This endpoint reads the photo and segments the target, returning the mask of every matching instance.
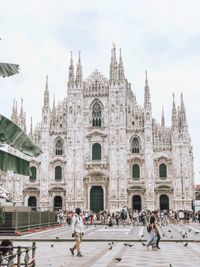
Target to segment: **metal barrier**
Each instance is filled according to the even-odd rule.
[[[0,250],[0,266],[15,267],[25,266],[26,267],[34,267],[36,266],[35,257],[35,253],[36,247],[35,242],[33,242],[31,247],[27,247],[21,246],[15,247],[9,246],[11,247],[5,247],[1,246],[0,248],[2,249],[3,248],[8,249],[5,256]],[[24,257],[24,258],[21,257],[25,256]],[[31,256],[30,254],[31,252]]]
[[[38,209],[36,210],[30,211],[26,211],[14,210],[10,212],[4,212],[4,223],[0,224],[0,232],[5,232],[10,230],[8,229],[13,229],[13,231],[22,231],[39,228],[42,227],[47,227],[52,225],[57,224],[57,217],[56,212],[55,212],[51,210],[42,211]]]

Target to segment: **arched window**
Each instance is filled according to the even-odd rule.
[[[135,179],[139,179],[140,177],[140,168],[138,164],[134,164],[132,167],[132,178]]]
[[[56,166],[55,169],[55,180],[61,180],[62,178],[62,170],[61,166]]]
[[[99,143],[95,143],[94,145],[93,143],[92,150],[92,160],[101,160],[101,145]]]
[[[37,175],[37,171],[36,167],[33,166],[30,168],[31,172],[30,181],[32,182],[36,181]]]
[[[97,101],[96,101],[93,106],[92,111],[92,126],[95,127],[101,127],[101,117],[102,115],[100,103]]]
[[[163,163],[159,165],[159,177],[162,178],[166,178],[167,176],[167,168],[166,164],[163,164]]]
[[[63,153],[63,147],[62,142],[59,138],[59,141],[58,139],[56,143],[56,147],[55,154],[58,155],[62,155]]]
[[[140,151],[140,146],[139,141],[137,137],[134,137],[132,141],[132,153],[139,153]]]

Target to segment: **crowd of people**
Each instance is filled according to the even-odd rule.
[[[170,210],[161,210],[163,211],[157,210],[153,211],[145,210],[137,211],[139,210],[133,210],[125,207],[119,211],[114,212],[110,213],[109,211],[103,211],[97,212],[89,211],[91,212],[85,211],[81,212],[81,216],[84,224],[89,225],[106,225],[111,226],[115,225],[119,226],[120,224],[125,225],[142,225],[144,226],[149,224],[151,216],[153,214],[158,225],[178,224],[180,221],[188,225],[191,222],[198,222],[200,225],[200,211],[196,212],[185,210],[174,211]],[[70,226],[75,211],[66,211],[60,210],[57,214],[57,219],[58,223],[62,224],[66,224]]]

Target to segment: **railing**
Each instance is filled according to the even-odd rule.
[[[14,210],[10,212],[4,212],[4,216],[5,218],[4,222],[0,226],[0,232],[4,232],[4,230],[7,231],[7,229],[13,229],[16,231],[22,231],[39,228],[44,227],[46,227],[57,224],[57,216],[55,211],[51,211],[50,209],[45,211],[40,211],[37,207],[37,210],[30,211],[26,211]]]
[[[35,259],[35,253],[36,247],[35,242],[33,242],[31,247],[17,246],[19,247],[3,247],[1,246],[0,248],[8,248],[8,252],[4,256],[0,250],[0,266],[12,267],[16,266],[17,267],[23,266],[28,267],[34,267],[36,266]],[[22,258],[23,256],[24,254],[24,258]]]

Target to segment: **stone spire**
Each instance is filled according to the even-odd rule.
[[[144,95],[144,107],[147,108],[151,108],[150,92],[149,86],[148,84],[147,71],[145,71],[145,80]]]
[[[55,125],[56,113],[55,100],[55,93],[53,96],[53,102],[52,115],[52,124]]]
[[[110,71],[110,81],[112,82],[116,82],[118,77],[118,65],[116,57],[116,48],[114,43],[113,46],[113,47],[111,51],[111,56]]]
[[[177,111],[175,101],[175,96],[173,92],[173,96],[172,111],[171,118],[172,124],[172,128],[175,128],[177,125]]]
[[[180,107],[178,115],[178,121],[179,131],[184,131],[182,130],[187,129],[187,126],[186,113],[185,107],[183,99],[183,95],[181,92],[181,100]]]
[[[124,81],[125,77],[124,73],[124,69],[122,57],[121,52],[121,47],[119,51],[120,51],[119,61],[118,70],[118,80],[120,81]]]
[[[21,98],[21,106],[18,120],[18,124],[21,129],[26,132],[26,114],[23,110],[23,98]]]
[[[46,82],[44,96],[44,108],[49,108],[49,97],[48,82],[48,75],[46,75]]]
[[[17,102],[14,98],[13,100],[13,104],[11,116],[11,120],[17,124],[18,122],[17,106]]]
[[[30,126],[30,132],[29,134],[32,138],[33,134],[33,128],[32,121],[32,117],[31,115]]]
[[[181,105],[180,106],[181,112],[183,119],[184,123],[187,124],[186,116],[186,112],[183,98],[183,93],[181,93]]]
[[[71,50],[71,55],[69,68],[69,72],[68,85],[69,87],[73,87],[74,85],[74,71],[73,56],[72,52]]]
[[[164,111],[164,107],[162,107],[162,111],[161,120],[161,126],[164,127],[165,127],[165,122]]]
[[[81,54],[79,50],[79,55],[77,67],[76,74],[76,86],[82,82],[82,71],[81,58]]]
[[[22,118],[23,116],[23,98],[21,98],[21,107],[19,116]]]

